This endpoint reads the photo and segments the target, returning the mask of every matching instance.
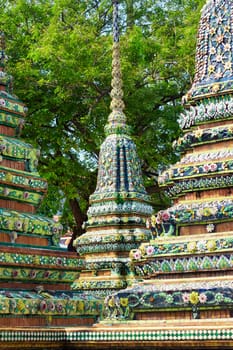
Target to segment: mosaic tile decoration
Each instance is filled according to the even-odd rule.
[[[106,341],[110,343],[114,341],[165,341],[172,340],[176,341],[181,340],[193,340],[191,341],[200,340],[233,340],[233,329],[226,327],[223,329],[216,328],[212,329],[197,329],[189,327],[191,328],[187,330],[158,330],[142,331],[136,330],[120,331],[93,331],[87,330],[83,331],[45,330],[38,331],[36,330],[30,331],[26,330],[22,331],[13,331],[9,330],[5,331],[0,331],[0,342],[18,342],[41,341],[39,342],[47,341],[80,342],[96,341],[97,342]]]
[[[200,98],[232,92],[232,87],[233,75],[232,68],[233,56],[232,51],[233,41],[232,37],[233,9],[232,1],[228,0],[218,0],[214,1],[208,1],[203,9],[199,29],[196,56],[196,73],[193,86],[187,95],[187,99],[192,101]]]

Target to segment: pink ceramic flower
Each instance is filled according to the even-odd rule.
[[[210,170],[210,166],[208,164],[204,164],[206,165],[203,165],[203,168],[204,172],[208,172]]]
[[[54,302],[50,301],[48,303],[48,309],[51,311],[55,311],[55,306]]]
[[[213,172],[217,170],[217,164],[214,163],[210,165],[210,170]]]
[[[5,106],[6,104],[6,103],[4,99],[0,99],[0,104],[1,106]]]
[[[134,258],[135,260],[139,260],[141,258],[141,254],[140,250],[136,250],[134,253]]]
[[[165,211],[163,212],[162,213],[162,220],[164,221],[168,221],[170,219],[170,215],[169,212]]]
[[[42,312],[47,310],[47,305],[45,301],[43,299],[40,304],[40,311]]]
[[[56,308],[58,312],[62,312],[63,311],[63,307],[62,302],[61,304],[60,302],[56,304]]]
[[[154,254],[154,247],[153,246],[149,246],[146,248],[146,252],[148,256],[150,256]]]
[[[202,293],[199,295],[199,299],[200,303],[204,304],[207,300],[207,298],[206,294]]]
[[[183,295],[182,293],[182,298],[184,302],[184,303],[188,303],[190,299],[190,297],[189,293],[184,293]]]

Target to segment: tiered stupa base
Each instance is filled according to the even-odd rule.
[[[78,277],[82,264],[82,260],[77,261],[77,255],[60,249],[49,249],[25,247],[0,246],[0,259],[1,263],[0,274],[0,327],[43,327],[47,326],[52,327],[87,325],[91,325],[96,322],[102,309],[102,301],[87,295],[72,291],[70,287],[73,281]]]

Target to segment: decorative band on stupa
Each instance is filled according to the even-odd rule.
[[[114,243],[114,250],[130,250],[130,247],[137,246],[137,241],[149,239],[150,232],[146,227],[146,222],[152,212],[152,208],[150,204],[150,199],[145,190],[142,179],[141,164],[136,152],[136,147],[130,136],[130,129],[126,122],[126,117],[123,111],[125,107],[123,100],[122,77],[120,59],[120,50],[118,20],[118,1],[113,0],[113,41],[111,97],[111,103],[110,107],[112,111],[109,115],[107,125],[105,126],[106,138],[101,147],[99,157],[99,163],[97,184],[95,192],[90,197],[90,207],[88,211],[87,233],[77,239],[75,243],[78,253],[87,252],[86,244],[94,244],[97,242],[110,242]]]
[[[209,0],[202,10],[202,20],[199,28],[198,41],[196,55],[196,72],[193,86],[186,96],[189,102],[207,97],[223,95],[233,92],[233,53],[232,49],[233,43],[232,28],[233,4],[231,0]]]

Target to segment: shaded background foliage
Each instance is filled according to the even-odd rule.
[[[0,27],[6,34],[8,60],[7,69],[14,77],[14,91],[28,106],[28,114],[23,136],[27,141],[41,148],[41,155],[39,167],[40,174],[48,180],[49,184],[48,196],[39,209],[41,213],[50,216],[60,212],[63,224],[76,227],[78,234],[86,217],[89,196],[95,189],[99,148],[105,137],[103,130],[109,113],[111,74],[111,33],[112,11],[110,0],[0,0]],[[180,100],[190,86],[194,72],[194,62],[196,39],[200,10],[206,0],[120,0],[120,18],[122,65],[127,121],[133,128],[133,136],[142,164],[143,174],[147,190],[151,194],[155,211],[166,205],[167,201],[157,186],[157,172],[175,161],[177,156],[172,149],[172,141],[178,137],[180,131],[176,122],[181,109]]]

